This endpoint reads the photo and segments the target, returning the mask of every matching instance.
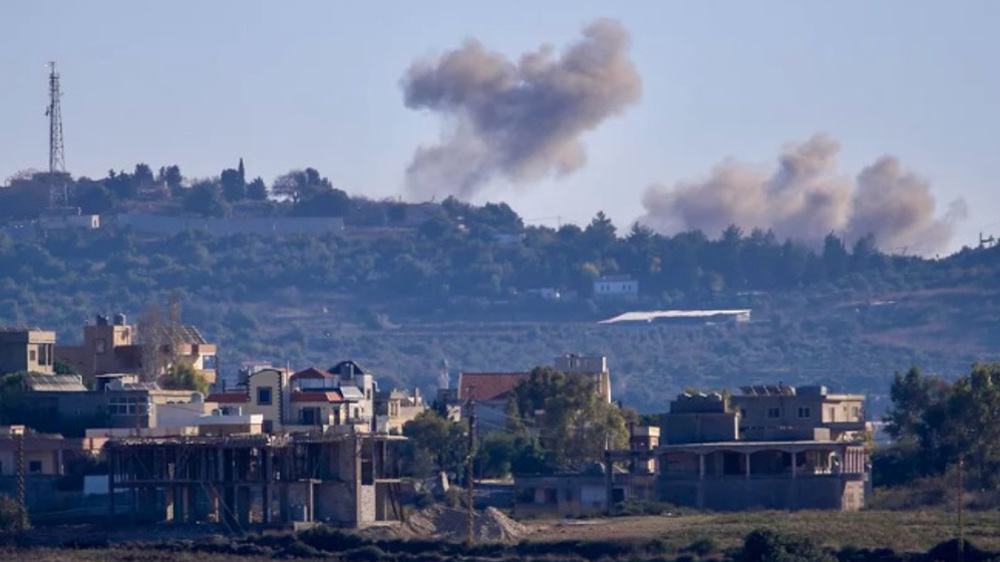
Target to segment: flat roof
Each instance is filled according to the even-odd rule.
[[[695,318],[709,318],[719,316],[748,316],[753,311],[750,309],[720,309],[718,310],[674,310],[640,311],[626,312],[614,317],[597,322],[600,324],[609,324],[621,322],[650,322],[658,319]]]
[[[763,450],[768,449],[814,449],[822,447],[864,447],[864,443],[856,442],[825,440],[798,440],[794,441],[737,441],[660,445],[657,449],[665,452],[691,450],[710,450],[743,449]]]

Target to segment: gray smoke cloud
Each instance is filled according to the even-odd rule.
[[[439,144],[419,147],[406,171],[407,190],[420,197],[450,193],[468,199],[496,176],[518,183],[568,175],[586,164],[586,153],[580,136],[641,100],[642,80],[628,56],[630,36],[617,21],[601,19],[585,28],[582,39],[558,55],[550,44],[522,55],[516,63],[473,40],[435,59],[415,62],[401,80],[407,108],[432,111],[445,117],[445,127]]]
[[[837,164],[841,144],[821,132],[805,142],[787,147],[779,158],[777,170],[769,174],[732,160],[721,162],[704,180],[680,183],[671,188],[656,184],[647,189],[642,200],[646,213],[639,221],[662,232],[673,233],[697,228],[713,236],[734,224],[746,230],[757,228],[772,229],[778,237],[817,242],[832,231],[850,242],[872,233],[883,250],[907,250],[914,253],[931,253],[944,247],[951,239],[956,223],[966,216],[965,202],[960,199],[951,203],[943,216],[937,216],[935,199],[926,180],[904,169],[895,156],[883,156],[852,179],[839,173]]]

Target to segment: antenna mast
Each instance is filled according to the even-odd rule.
[[[52,207],[69,204],[67,188],[65,180],[65,163],[63,133],[60,103],[61,94],[60,85],[60,78],[55,68],[56,62],[49,62],[50,73],[49,78],[49,95],[50,99],[46,114],[49,118],[49,169],[50,191],[50,203]]]

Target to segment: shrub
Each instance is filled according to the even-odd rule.
[[[718,546],[715,540],[710,537],[705,537],[696,540],[683,550],[690,552],[700,556],[704,556],[718,550]]]
[[[359,537],[328,526],[317,526],[298,534],[298,540],[314,548],[325,551],[332,552],[337,552],[357,548],[364,545],[365,541]]]
[[[373,545],[367,545],[344,553],[344,558],[351,561],[370,562],[378,562],[386,557],[386,553],[378,547]]]
[[[315,548],[301,541],[296,540],[285,547],[281,552],[281,556],[287,558],[315,558],[322,557],[323,553]]]
[[[28,516],[25,510],[22,509],[18,502],[6,495],[0,493],[0,533],[10,533],[24,530],[30,527]]]
[[[809,539],[788,536],[769,529],[757,529],[746,536],[741,553],[737,559],[741,562],[835,562],[834,558]]]

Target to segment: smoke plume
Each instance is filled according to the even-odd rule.
[[[428,110],[444,116],[445,125],[440,144],[419,147],[406,171],[407,188],[416,195],[453,194],[467,199],[495,177],[523,183],[551,176],[562,177],[579,169],[587,160],[580,136],[639,101],[642,93],[642,82],[628,55],[630,36],[615,20],[600,20],[583,29],[583,38],[558,56],[551,44],[522,55],[516,63],[472,40],[434,60],[416,61],[401,80],[407,108]]]
[[[824,134],[817,134],[806,142],[790,146],[780,155],[776,172],[768,174],[732,160],[721,162],[705,180],[679,183],[672,190],[661,185],[650,186],[642,197],[646,213],[641,221],[660,231],[670,233],[695,229],[714,235],[734,224],[746,230],[754,228],[772,229],[778,237],[817,242],[832,231],[851,242],[871,233],[881,249],[929,253],[940,249],[950,241],[956,223],[965,216],[965,203],[960,199],[952,202],[944,216],[936,217],[936,203],[927,181],[903,169],[896,156],[883,156],[852,179],[839,173],[836,165],[841,144]]]

